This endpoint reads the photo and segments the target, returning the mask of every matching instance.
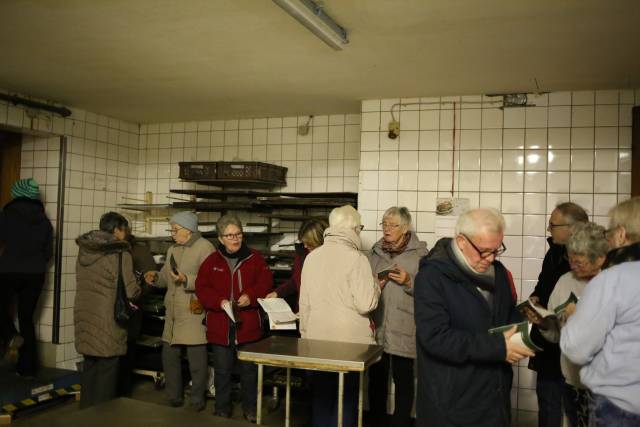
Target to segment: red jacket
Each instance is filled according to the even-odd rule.
[[[238,344],[259,340],[263,337],[261,317],[257,300],[264,297],[272,288],[272,274],[264,258],[258,251],[250,249],[250,253],[239,260],[232,272],[227,261],[219,251],[213,253],[201,264],[197,277],[195,286],[198,299],[206,309],[206,318],[207,338],[210,343],[221,345],[230,345],[229,336],[230,319],[220,306],[223,300],[236,301],[243,293],[250,297],[250,305],[240,309],[241,322],[237,325],[236,338]]]
[[[303,257],[296,254],[294,260],[291,278],[277,287],[275,291],[280,298],[286,298],[296,294],[295,306],[292,308],[294,312],[298,312],[298,306],[300,294],[302,267],[307,254]]]

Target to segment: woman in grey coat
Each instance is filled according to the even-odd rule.
[[[414,397],[414,362],[416,355],[413,289],[414,278],[418,271],[420,259],[427,254],[426,243],[420,241],[415,233],[411,229],[411,215],[406,207],[391,207],[384,213],[381,224],[383,236],[372,248],[369,258],[372,270],[377,277],[383,290],[379,304],[373,315],[376,328],[376,343],[385,347],[381,362],[372,366],[369,372],[369,395],[370,409],[375,425],[399,427],[411,425],[411,413]],[[389,424],[386,417],[389,371],[391,370],[395,386],[395,402],[393,415]]]
[[[174,214],[170,219],[171,237],[176,243],[168,249],[164,265],[160,272],[148,272],[145,276],[145,282],[168,289],[164,301],[166,310],[164,328],[162,339],[163,343],[162,358],[166,381],[166,390],[171,407],[183,406],[184,392],[181,365],[182,353],[186,352],[192,379],[191,409],[197,412],[204,410],[206,405],[205,393],[208,376],[207,343],[205,327],[203,323],[204,313],[195,293],[195,285],[198,271],[202,263],[214,250],[213,245],[198,232],[198,219],[194,213],[185,211]],[[171,265],[172,257],[175,262],[175,272]]]
[[[104,402],[116,397],[119,361],[120,357],[125,354],[127,346],[127,329],[117,324],[114,318],[114,306],[117,294],[118,278],[121,273],[127,297],[131,299],[137,298],[141,291],[133,272],[129,243],[125,240],[128,221],[121,215],[115,212],[109,212],[101,216],[99,230],[93,230],[78,237],[76,241],[79,247],[79,251],[76,266],[76,290],[74,304],[74,327],[76,352],[84,356],[81,382],[82,390],[80,407],[84,408]]]

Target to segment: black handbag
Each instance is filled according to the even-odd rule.
[[[119,253],[118,274],[115,305],[114,306],[114,319],[119,326],[123,328],[128,328],[129,323],[133,316],[135,311],[127,298],[122,272],[122,252]]]

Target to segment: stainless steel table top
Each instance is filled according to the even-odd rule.
[[[275,366],[332,371],[364,371],[372,364],[380,360],[384,347],[376,345],[315,340],[281,336],[272,336],[261,341],[246,345],[243,349],[238,351],[238,356],[240,360]]]

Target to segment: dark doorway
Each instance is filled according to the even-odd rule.
[[[640,106],[635,106],[632,110],[632,151],[632,183],[631,196],[640,196]]]
[[[0,208],[12,199],[10,192],[11,187],[15,181],[20,178],[21,152],[21,142],[22,138],[20,134],[6,131],[0,131]]]

